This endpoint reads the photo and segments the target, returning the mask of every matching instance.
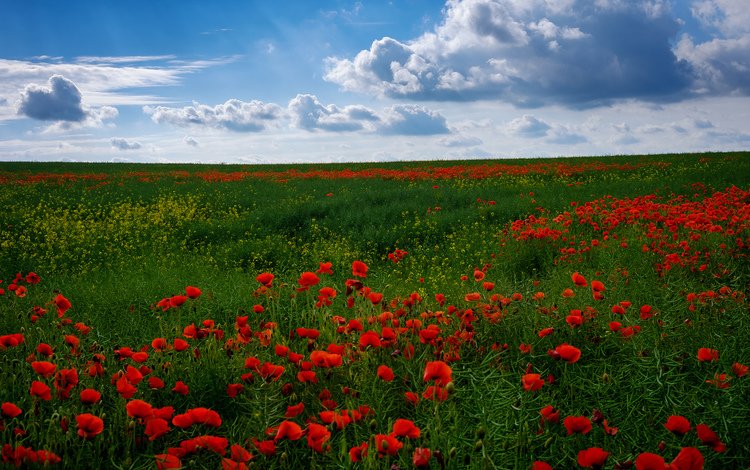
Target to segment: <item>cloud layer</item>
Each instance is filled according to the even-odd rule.
[[[500,100],[524,107],[532,107],[555,103],[577,108],[608,104],[615,100],[630,98],[651,101],[671,101],[683,99],[696,93],[750,93],[750,45],[748,8],[741,6],[743,0],[703,0],[694,2],[692,12],[704,25],[718,31],[713,40],[697,44],[687,35],[674,46],[681,25],[669,2],[660,0],[462,0],[448,0],[441,21],[432,31],[406,42],[387,37],[373,41],[371,47],[350,58],[328,58],[325,79],[341,86],[344,90],[400,99],[465,101],[470,100]]]
[[[162,106],[154,107],[147,106],[143,108],[144,112],[149,115],[154,122],[158,124],[166,123],[181,127],[188,127],[192,126],[222,129],[239,132],[258,132],[266,128],[267,124],[279,118],[282,113],[282,108],[274,104],[268,104],[255,100],[247,102],[236,99],[231,99],[222,104],[211,106],[195,103],[191,106],[176,108]]]

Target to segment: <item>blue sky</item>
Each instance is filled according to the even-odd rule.
[[[747,149],[750,145],[750,15],[745,0],[472,0],[314,1],[241,1],[211,2],[189,1],[69,2],[5,0],[0,21],[0,160],[191,162],[251,163],[365,161],[620,154]]]

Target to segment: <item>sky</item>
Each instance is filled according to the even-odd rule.
[[[0,6],[0,161],[79,161],[229,163],[293,163],[536,157],[746,150],[750,147],[750,10],[746,0],[508,0],[270,1],[130,0],[126,2],[102,1],[3,0]]]

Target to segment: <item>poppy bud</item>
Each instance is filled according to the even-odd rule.
[[[290,395],[293,391],[293,386],[291,383],[287,382],[282,386],[281,391],[282,395],[286,397]]]
[[[371,430],[375,430],[377,426],[377,421],[374,419],[369,422],[369,426]],[[383,441],[384,446],[386,443],[386,441]]]
[[[602,374],[601,379],[603,382],[608,383],[609,383],[610,379],[610,377],[606,372]]]
[[[480,439],[476,441],[474,446],[474,450],[477,451],[481,450],[483,447],[483,443],[482,439]]]
[[[551,436],[545,441],[544,446],[545,448],[549,448],[549,447],[552,443],[554,439],[554,436]]]
[[[449,451],[449,458],[451,459],[455,458],[457,453],[457,449],[456,447],[452,447]]]
[[[450,381],[445,387],[445,390],[450,394],[454,392],[455,391],[455,387],[454,382]]]
[[[285,462],[287,460],[288,456],[287,452],[283,452],[280,456],[280,460],[281,462]]]
[[[387,450],[389,447],[388,441],[384,439],[384,440],[381,441],[381,447],[383,450]]]
[[[482,439],[485,437],[486,433],[486,429],[484,426],[480,426],[477,430],[476,432],[476,436],[480,439]]]

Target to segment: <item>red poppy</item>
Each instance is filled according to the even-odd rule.
[[[697,353],[697,357],[698,361],[703,362],[715,362],[719,360],[719,354],[718,350],[707,348],[699,348]]]
[[[367,276],[368,267],[363,261],[355,260],[352,265],[352,274],[357,277],[366,278]]]
[[[234,398],[238,395],[244,391],[244,385],[240,383],[232,383],[234,384],[229,384],[227,387],[227,393],[228,397],[233,398]]]
[[[544,379],[542,379],[540,374],[529,373],[522,376],[522,384],[525,391],[529,392],[536,391],[542,388],[545,382]]]
[[[553,327],[549,327],[543,329],[538,332],[538,337],[541,338],[542,338],[551,334],[552,332],[553,334],[554,329]]]
[[[21,414],[22,410],[16,405],[12,403],[8,402],[4,402],[0,407],[0,411],[3,416],[7,418],[14,418]]]
[[[236,462],[247,462],[253,459],[253,455],[243,447],[237,444],[233,444],[230,449],[231,451],[231,459]]]
[[[272,282],[275,276],[273,274],[268,272],[265,272],[260,274],[256,277],[256,281],[263,285],[264,286],[269,288],[272,286]]]
[[[219,427],[222,422],[220,415],[215,411],[208,408],[202,407],[198,407],[189,410],[186,412],[190,417],[194,424],[203,424],[212,427]]]
[[[285,420],[279,425],[273,441],[278,441],[282,439],[286,439],[294,441],[298,440],[302,437],[303,433],[301,427],[297,424],[291,421]]]
[[[55,297],[54,302],[57,308],[58,314],[58,318],[63,317],[68,310],[72,307],[70,301],[61,294],[59,294]]]
[[[149,441],[153,441],[158,438],[168,433],[171,429],[165,419],[153,417],[147,420],[145,425],[144,434],[148,436]]]
[[[448,397],[448,391],[443,387],[439,386],[431,385],[421,394],[424,399],[438,401],[445,401]]]
[[[320,278],[316,274],[312,272],[303,272],[298,280],[298,284],[301,286],[296,290],[300,291],[304,291],[309,290],[309,288],[316,285],[320,282]]]
[[[657,454],[645,452],[638,455],[635,461],[635,466],[636,470],[667,470],[668,468],[665,462],[663,457]]]
[[[483,280],[485,278],[485,274],[483,271],[476,269],[475,269],[473,273],[474,280],[478,282]]]
[[[124,374],[123,376],[116,381],[116,389],[118,393],[122,398],[126,399],[130,399],[137,391],[136,387],[132,385]]]
[[[90,439],[101,433],[104,428],[104,423],[102,419],[94,415],[87,413],[76,415],[76,421],[78,430],[77,432],[79,436],[85,439]]]
[[[136,399],[135,400],[129,401],[126,405],[126,409],[128,416],[135,418],[142,419],[150,418],[153,414],[153,410],[152,405],[142,400]]]
[[[555,352],[559,355],[559,358],[571,364],[576,362],[580,359],[581,353],[580,349],[577,348],[566,343],[563,343],[555,348]]]
[[[426,364],[423,376],[424,382],[434,380],[437,385],[447,385],[452,379],[452,370],[448,364],[442,361],[431,361]]]
[[[183,395],[188,395],[189,391],[189,387],[183,382],[181,381],[177,381],[175,385],[172,389],[173,392]]]
[[[593,447],[580,451],[578,454],[578,463],[581,467],[588,468],[599,468],[603,467],[610,453],[598,447]]]
[[[82,403],[90,405],[99,402],[101,399],[101,394],[96,390],[89,388],[80,391],[80,399]]]
[[[721,441],[719,437],[708,425],[703,424],[699,424],[696,426],[696,430],[698,437],[702,442],[704,444],[711,446],[714,451],[721,453],[726,450],[726,445]]]
[[[671,463],[670,470],[703,470],[704,462],[704,458],[698,449],[690,447],[686,447],[681,449],[679,453]]]
[[[327,427],[316,423],[309,423],[306,430],[308,446],[317,452],[321,453],[324,452],[323,446],[330,438],[331,434]]]
[[[397,419],[393,426],[393,434],[397,437],[407,437],[411,439],[416,439],[420,437],[421,433],[420,428],[416,426],[412,421],[405,419]]]
[[[173,343],[175,351],[180,352],[185,350],[189,348],[189,343],[186,341],[180,338],[176,338]]]
[[[540,410],[540,414],[544,422],[554,423],[558,423],[560,419],[560,412],[555,410],[552,405],[547,405]]]
[[[394,437],[389,435],[377,434],[375,437],[376,448],[380,458],[385,455],[396,456],[398,452],[404,445]]]
[[[169,298],[170,306],[174,308],[180,307],[181,306],[187,301],[187,297],[183,295],[176,295]]]
[[[54,374],[57,367],[56,365],[46,361],[35,361],[30,364],[35,372],[45,378],[49,378]]]
[[[49,386],[42,382],[38,381],[33,381],[30,390],[30,395],[38,398],[42,400],[47,401],[51,400],[51,390]]]
[[[411,392],[405,392],[405,400],[415,406],[418,404],[419,400],[419,396],[417,393]]]
[[[193,299],[197,299],[202,293],[202,292],[199,288],[192,286],[187,286],[185,289],[186,294],[188,298]]]
[[[606,290],[606,289],[604,285],[601,281],[595,280],[591,282],[591,287],[594,292],[602,292]]]
[[[158,470],[178,469],[182,468],[182,464],[180,458],[174,455],[168,454],[156,454],[155,458],[157,469]]]
[[[746,365],[741,364],[741,363],[736,362],[732,364],[732,370],[734,374],[738,377],[742,377],[746,375],[748,372],[749,367]]]
[[[366,457],[368,448],[369,447],[367,442],[364,442],[358,446],[355,446],[350,449],[349,452],[350,461],[353,463],[359,462]]]
[[[380,365],[377,370],[377,377],[384,381],[389,382],[393,381],[395,377],[393,370],[389,367],[385,365]]]
[[[584,276],[578,273],[579,272],[574,272],[571,277],[574,284],[580,287],[585,287],[587,286],[587,282]]]
[[[664,425],[666,429],[675,434],[681,436],[687,433],[691,430],[691,424],[687,419],[682,416],[678,415],[671,415],[669,417]]]
[[[569,416],[565,418],[563,423],[567,431],[567,436],[575,433],[584,434],[588,434],[592,430],[592,426],[591,422],[588,417],[582,416]]]
[[[429,448],[416,447],[414,451],[412,458],[412,462],[415,467],[420,468],[424,467],[428,467],[431,457],[431,452]]]
[[[580,326],[581,326],[584,321],[584,317],[581,315],[568,315],[566,318],[566,323],[570,325],[570,326],[574,328]]]
[[[320,262],[319,265],[319,269],[315,271],[319,274],[324,274],[333,275],[332,267],[332,263],[330,262]]]

